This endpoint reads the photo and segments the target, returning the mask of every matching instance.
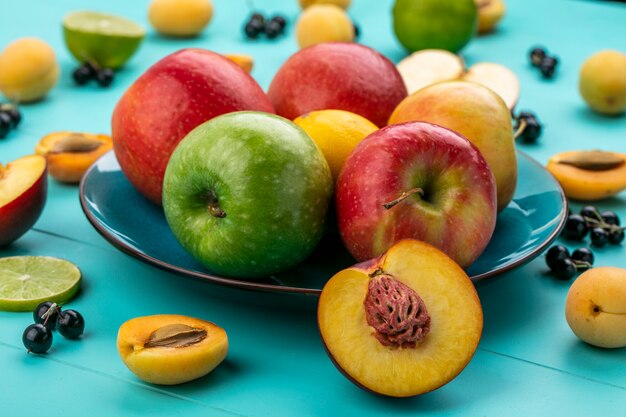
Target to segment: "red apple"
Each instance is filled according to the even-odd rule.
[[[389,126],[373,133],[361,142],[349,157],[338,178],[336,194],[337,212],[340,233],[347,248],[358,261],[370,259],[382,254],[400,239],[411,238],[427,242],[440,249],[463,267],[469,266],[486,247],[494,231],[496,219],[496,188],[494,176],[477,148],[463,136],[449,129],[423,122],[410,122]]]
[[[219,115],[240,110],[255,110],[274,113],[273,106],[257,82],[235,63],[221,55],[202,49],[184,49],[167,56],[148,69],[124,94],[115,108],[112,119],[112,135],[115,154],[125,175],[138,191],[155,203],[161,204],[162,184],[167,163],[175,147],[186,134],[198,125]]]
[[[278,114],[291,120],[301,115],[315,110],[332,109],[346,110],[361,115],[379,126],[385,126],[389,117],[395,108],[408,94],[402,78],[392,62],[376,51],[366,46],[354,43],[322,43],[304,49],[291,56],[281,67],[272,81],[267,94],[275,107]]]
[[[20,237],[33,226],[39,217],[45,205],[47,190],[47,178],[46,161],[44,157],[37,155],[29,155],[9,163],[5,166],[0,164],[0,247],[7,245]]]

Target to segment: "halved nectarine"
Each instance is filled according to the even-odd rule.
[[[117,349],[125,365],[139,378],[150,383],[166,385],[180,384],[206,375],[225,359],[228,349],[228,339],[225,330],[211,322],[180,315],[154,315],[131,319],[120,327],[117,339]]]
[[[63,131],[51,133],[43,137],[35,147],[35,153],[46,157],[48,162],[48,171],[53,178],[58,181],[68,183],[78,183],[88,168],[102,155],[112,149],[112,141],[109,136],[102,134],[96,134]]]
[[[47,190],[46,161],[43,157],[36,155],[29,155],[8,163],[5,167],[0,163],[0,247],[7,245],[21,236],[33,226],[39,217],[45,205]]]
[[[367,390],[387,396],[404,397],[419,395],[436,389],[449,382],[460,373],[471,359],[478,345],[482,331],[483,317],[481,305],[475,289],[465,272],[451,258],[429,244],[414,240],[401,240],[380,257],[341,271],[331,278],[323,288],[318,307],[318,323],[320,332],[330,358],[342,373],[359,386]]]

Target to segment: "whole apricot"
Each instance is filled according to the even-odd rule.
[[[313,5],[320,4],[331,4],[340,7],[345,10],[350,6],[352,0],[299,0],[300,6],[304,9]]]
[[[189,37],[198,35],[209,23],[213,14],[213,5],[211,0],[153,0],[149,7],[148,14],[149,21],[156,30],[165,35],[172,36]]]
[[[52,48],[45,42],[36,38],[23,38],[10,43],[0,54],[0,90],[9,99],[18,102],[31,102],[43,98],[55,85],[59,77],[59,66]]]
[[[626,110],[626,54],[618,51],[610,50],[603,50],[593,55],[584,62],[581,68],[579,78],[579,90],[581,95],[591,109],[599,113],[610,115],[620,114]]]
[[[611,267],[598,267],[586,271],[575,280],[568,293],[566,303],[566,319],[570,327],[577,337],[586,342],[595,346],[607,348],[617,348],[626,346],[626,269]]]
[[[316,4],[305,9],[300,16],[296,25],[296,38],[301,49],[316,44],[326,42],[348,42],[353,41],[355,34],[354,25],[345,11],[339,7],[331,4]]]

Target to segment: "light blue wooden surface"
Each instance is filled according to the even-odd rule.
[[[315,325],[315,299],[247,293],[182,279],[140,263],[116,251],[92,229],[79,208],[77,188],[51,182],[47,205],[34,230],[0,253],[0,257],[23,254],[61,256],[74,262],[84,271],[83,291],[70,305],[83,313],[88,324],[84,340],[73,342],[57,337],[48,356],[27,355],[21,344],[21,331],[32,319],[29,313],[0,313],[0,415],[34,415],[34,411],[51,416],[211,415],[276,416],[367,416],[371,415],[498,416],[623,415],[626,404],[626,349],[607,351],[582,344],[570,331],[564,319],[564,305],[569,283],[558,282],[548,275],[542,258],[478,287],[486,317],[483,338],[475,358],[457,379],[434,393],[410,400],[386,400],[358,390],[337,372],[325,354]],[[589,112],[576,91],[578,69],[585,58],[600,48],[626,49],[626,6],[616,3],[576,1],[507,0],[508,13],[497,33],[475,40],[462,52],[467,62],[494,61],[510,66],[522,81],[520,109],[533,109],[547,126],[539,144],[519,147],[542,162],[559,150],[600,148],[626,152],[626,118],[605,118]],[[245,42],[239,28],[247,14],[244,0],[215,1],[215,17],[208,31],[199,39],[178,41],[160,38],[150,31],[140,50],[123,71],[119,72],[112,88],[76,87],[69,76],[75,64],[63,45],[59,21],[66,12],[79,9],[95,9],[124,15],[146,25],[147,1],[32,1],[6,3],[0,16],[0,47],[21,36],[38,36],[48,41],[57,53],[63,72],[60,83],[45,101],[23,107],[24,123],[0,144],[0,159],[3,163],[29,153],[42,135],[57,130],[109,132],[111,111],[126,87],[160,57],[188,45],[224,52],[247,52],[255,57],[254,77],[266,88],[280,64],[297,49],[291,32],[277,41]],[[133,317],[161,313],[187,314],[211,320],[226,328],[230,341],[229,358],[208,377],[182,386],[164,388],[143,384],[128,371],[116,354],[115,339],[120,324]],[[355,0],[350,12],[363,30],[362,42],[377,49],[396,61],[405,55],[391,34],[390,1]],[[527,49],[541,43],[561,58],[558,76],[546,82],[527,64]],[[625,245],[595,250],[596,264],[626,267]],[[296,1],[253,1],[264,11],[286,13],[292,23],[298,11]],[[616,210],[626,221],[626,194],[599,203],[602,208]]]

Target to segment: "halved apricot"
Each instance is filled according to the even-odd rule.
[[[471,359],[478,345],[482,331],[483,317],[481,305],[475,289],[467,274],[451,258],[429,244],[414,240],[401,240],[379,258],[342,270],[330,279],[324,287],[319,301],[318,312],[319,330],[330,358],[342,373],[359,386],[367,390],[387,396],[404,397],[419,395],[436,389],[449,382],[460,373]]]
[[[35,153],[46,157],[48,164],[48,172],[57,181],[68,183],[78,183],[88,168],[102,155],[112,149],[112,140],[108,135],[63,131],[51,133],[43,137],[35,147]]]
[[[206,375],[225,359],[228,349],[228,339],[224,329],[208,321],[180,315],[154,315],[131,319],[120,327],[117,339],[118,352],[126,366],[138,377],[144,381],[156,384],[171,385],[187,382]]]
[[[588,201],[597,200],[613,196],[626,189],[626,154],[600,151],[569,151],[553,155],[548,162],[547,169],[557,180],[561,185],[567,197],[575,200]]]

